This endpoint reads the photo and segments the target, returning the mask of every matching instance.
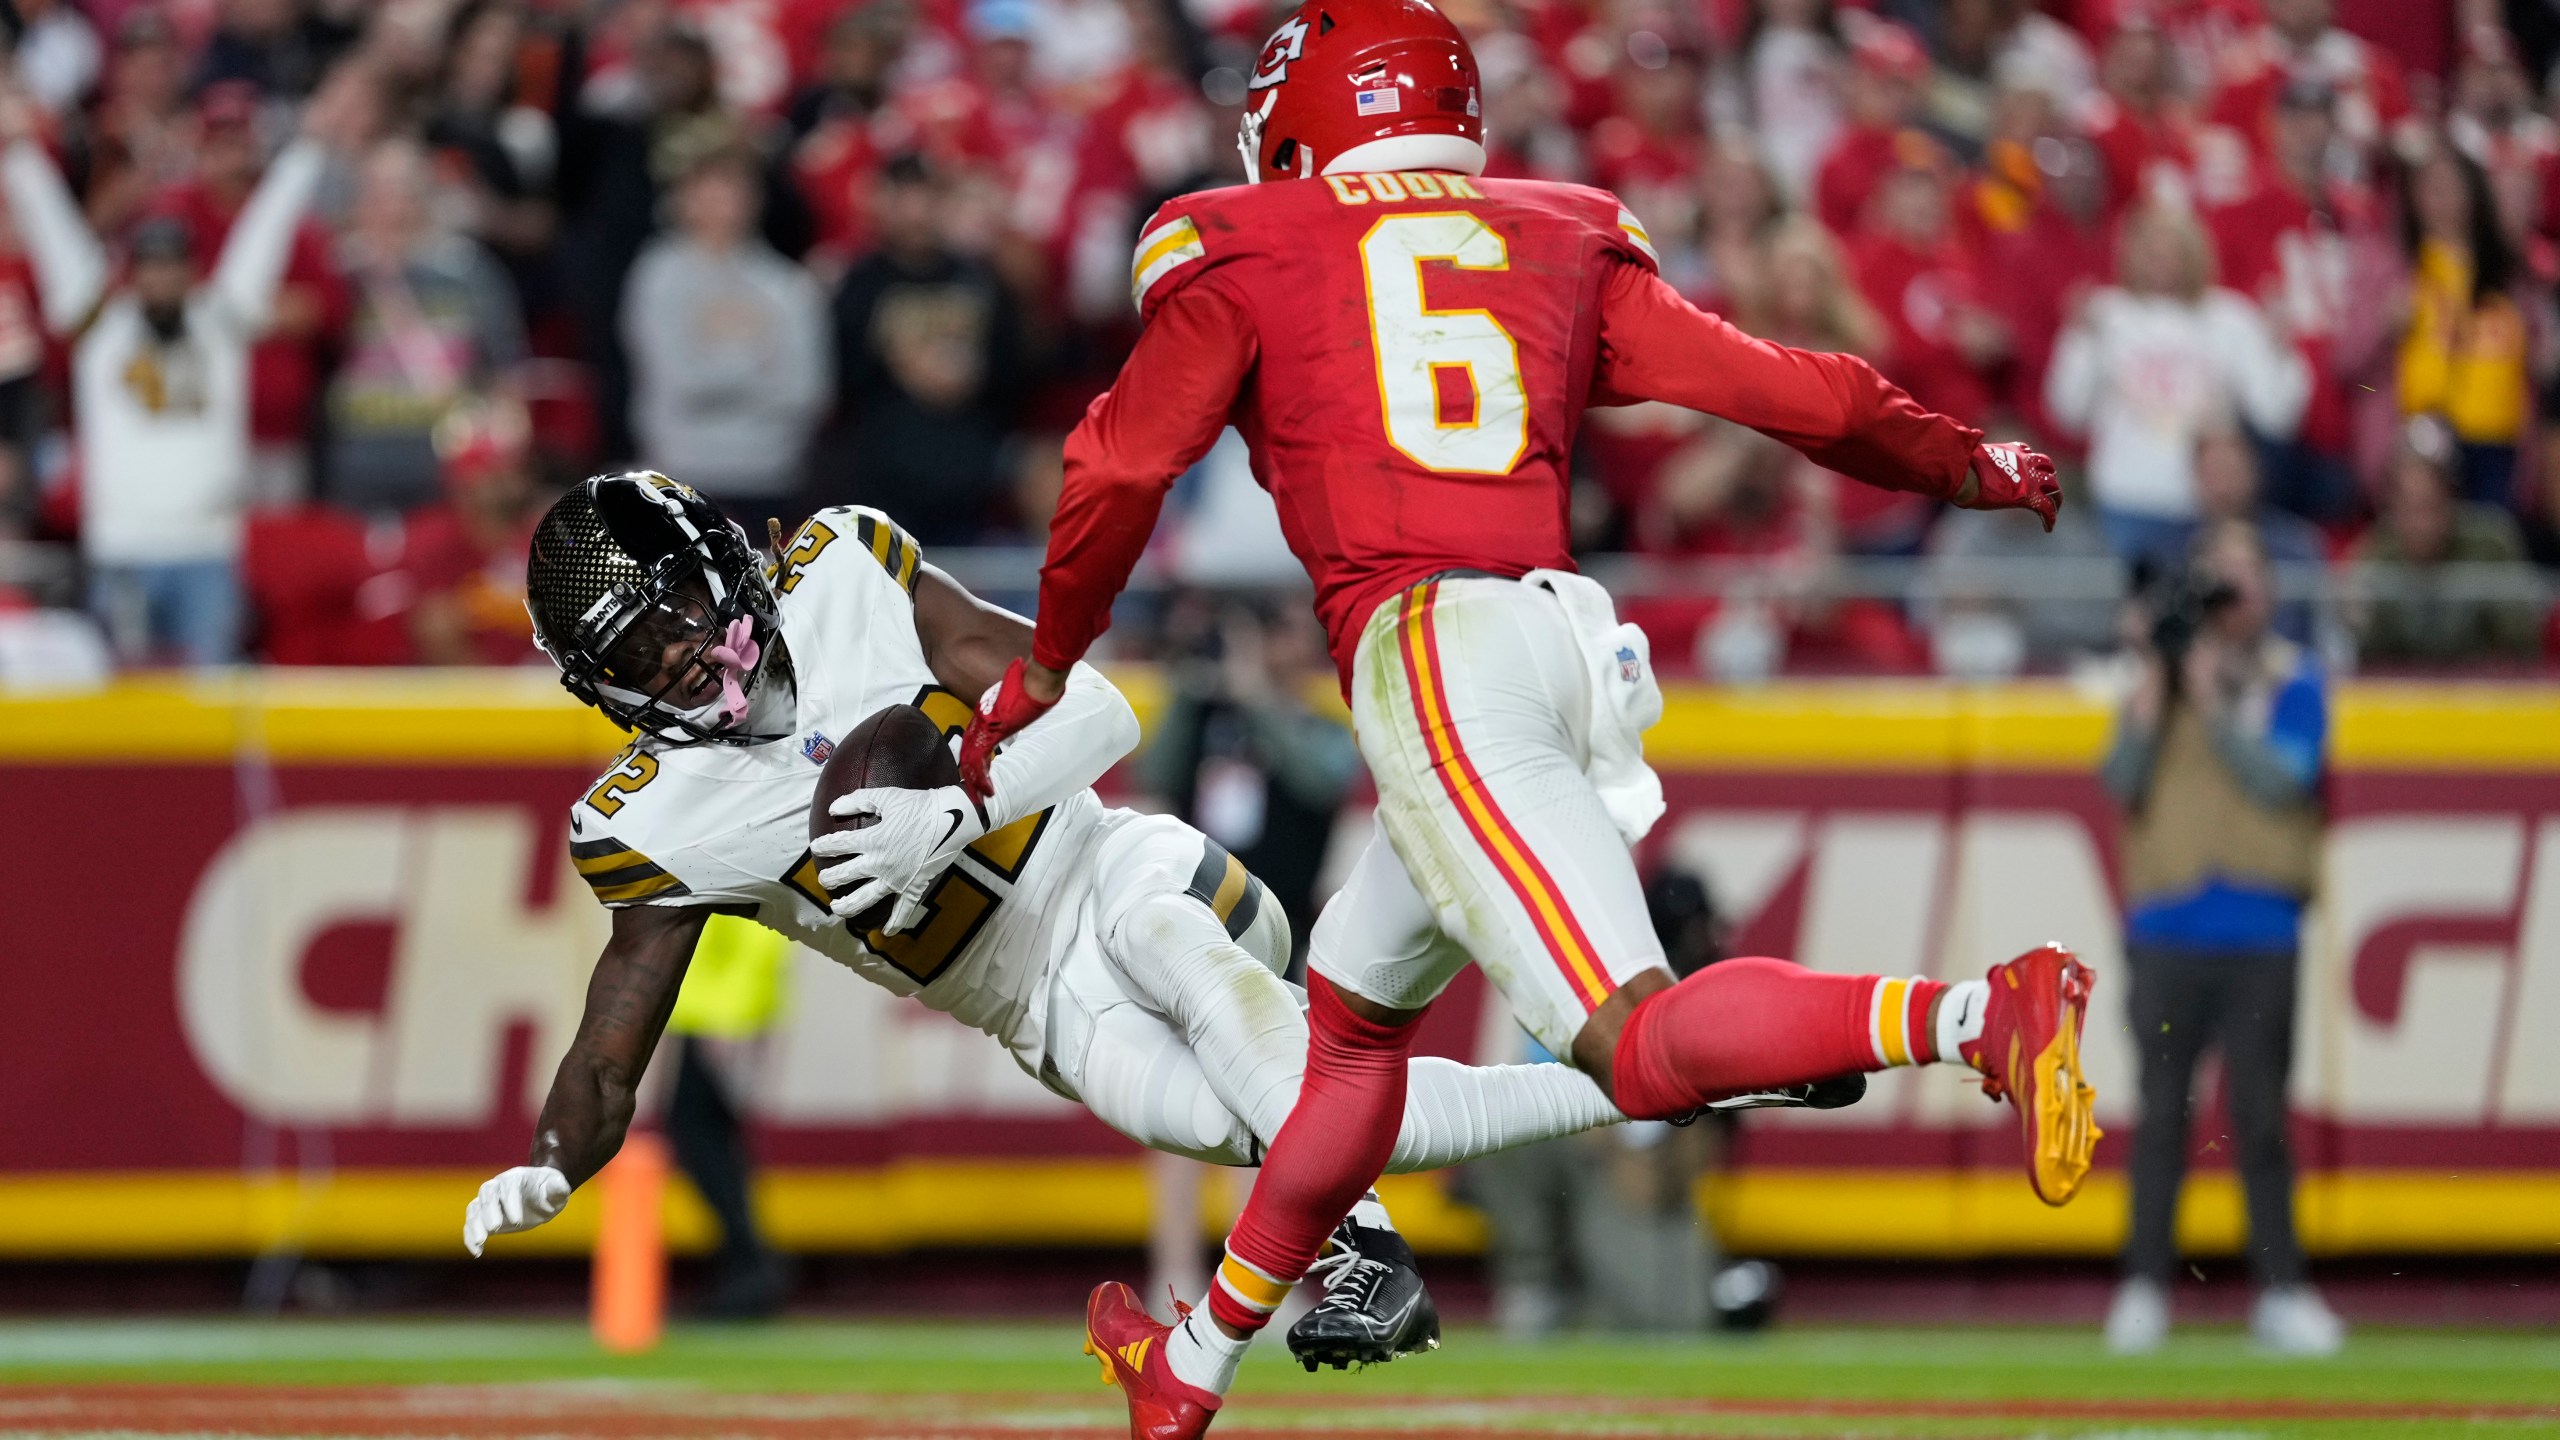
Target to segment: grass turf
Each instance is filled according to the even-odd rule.
[[[2275,1437],[2560,1436],[2560,1335],[2364,1331],[2337,1362],[2278,1362],[2251,1353],[2237,1331],[2185,1331],[2159,1357],[2111,1360],[2088,1330],[1794,1329],[1743,1342],[1582,1337],[1517,1346],[1480,1331],[1456,1331],[1443,1351],[1365,1373],[1304,1375],[1272,1343],[1247,1368],[1216,1434],[1703,1434],[1743,1437],[2114,1437],[2121,1440]],[[133,1386],[265,1386],[308,1397],[312,1388],[513,1386],[551,1408],[521,1429],[442,1428],[421,1413],[412,1433],[576,1433],[580,1405],[609,1406],[645,1434],[657,1409],[740,1417],[725,1433],[758,1434],[759,1407],[828,1396],[855,1434],[1104,1434],[1119,1427],[1118,1396],[1102,1389],[1071,1325],[794,1322],[764,1327],[679,1327],[647,1357],[601,1356],[572,1324],[516,1321],[0,1321],[0,1435],[171,1428],[117,1420],[115,1410],[10,1411],[7,1396],[134,1396]],[[287,1433],[272,1416],[241,1424],[254,1433]],[[322,1417],[316,1433],[349,1433]]]

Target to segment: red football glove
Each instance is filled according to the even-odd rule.
[[[2051,458],[2018,442],[1977,444],[1970,458],[1970,469],[1977,482],[1976,496],[1967,508],[1980,509],[2027,508],[2039,515],[2047,532],[2053,531],[2061,504],[2061,491]]]
[[[963,738],[958,761],[962,786],[982,807],[992,796],[991,762],[1003,741],[1040,718],[1057,702],[1034,699],[1025,686],[1026,662],[1018,657],[1010,663],[998,685],[985,692]]]

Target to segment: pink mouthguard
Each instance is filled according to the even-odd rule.
[[[726,726],[743,719],[748,709],[748,701],[742,682],[754,672],[760,660],[760,648],[753,637],[753,620],[743,616],[733,621],[722,641],[705,649],[704,656],[720,669],[721,693],[715,707],[714,718],[719,725]]]

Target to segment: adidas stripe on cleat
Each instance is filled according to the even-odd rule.
[[[1131,1440],[1191,1440],[1205,1433],[1221,1399],[1184,1382],[1170,1372],[1163,1341],[1173,1328],[1153,1320],[1129,1285],[1107,1281],[1089,1296],[1084,1353],[1098,1360],[1103,1384],[1121,1389],[1129,1406]],[[1176,1306],[1187,1316],[1188,1306]]]

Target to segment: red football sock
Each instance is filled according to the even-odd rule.
[[[1311,1042],[1299,1099],[1273,1142],[1244,1210],[1229,1236],[1226,1257],[1208,1293],[1214,1318],[1245,1333],[1258,1330],[1315,1258],[1332,1232],[1383,1172],[1402,1121],[1408,1058],[1419,1019],[1393,1026],[1375,1024],[1353,1014],[1322,977],[1309,976]]]
[[[1637,1005],[1626,1022],[1613,1058],[1613,1097],[1621,1110],[1638,1119],[1672,1118],[1723,1096],[1905,1064],[1929,1064],[1938,1058],[1928,1016],[1942,982],[1817,972],[1775,958],[1747,957],[1715,963]]]

